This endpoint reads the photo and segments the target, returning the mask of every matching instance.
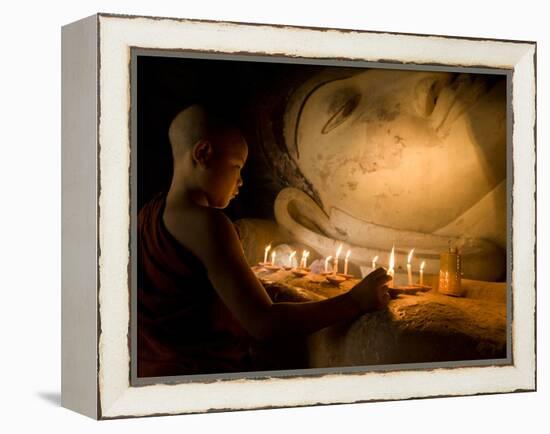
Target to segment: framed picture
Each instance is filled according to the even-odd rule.
[[[535,292],[536,42],[496,40],[99,14],[63,27],[62,36],[62,406],[98,419],[527,391],[536,389]]]

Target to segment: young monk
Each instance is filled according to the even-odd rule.
[[[323,301],[295,303],[289,302],[273,303],[246,261],[236,228],[221,210],[237,195],[242,184],[241,171],[247,159],[247,144],[238,129],[207,114],[202,107],[194,105],[180,112],[171,123],[169,133],[174,165],[173,179],[167,194],[160,193],[140,210],[138,221],[138,377],[253,371],[260,370],[251,354],[251,343],[286,336],[306,335],[330,325],[386,306],[389,300],[387,284],[390,278],[382,267],[377,269],[348,292]]]

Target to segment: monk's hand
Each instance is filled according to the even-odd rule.
[[[352,298],[358,305],[362,312],[369,312],[386,307],[390,299],[390,296],[388,292],[388,283],[391,279],[386,270],[382,266],[368,275],[350,290],[350,294]]]

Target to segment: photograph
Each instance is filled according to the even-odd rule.
[[[138,417],[509,393],[536,390],[536,202],[536,46],[534,42],[253,23],[99,13],[62,27],[63,276],[62,281],[62,405],[98,420]]]
[[[380,434],[535,434],[548,432],[550,317],[550,274],[546,274],[546,249],[550,244],[550,186],[549,87],[550,32],[543,2],[395,0],[374,3],[354,0],[332,2],[258,1],[87,0],[59,3],[24,0],[6,3],[1,28],[4,59],[0,73],[2,195],[3,295],[1,372],[6,374],[0,433],[41,432],[48,426],[62,433],[340,434],[343,430]]]
[[[510,199],[510,71],[496,69],[383,63],[302,61],[275,57],[215,55],[133,48],[131,84],[133,191],[134,246],[133,327],[134,380],[155,382],[210,378],[293,375],[441,367],[480,366],[510,364]]]

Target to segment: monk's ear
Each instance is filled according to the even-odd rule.
[[[211,142],[205,139],[201,139],[197,141],[193,148],[192,156],[194,162],[202,167],[206,167],[209,163],[212,157],[213,151]]]

